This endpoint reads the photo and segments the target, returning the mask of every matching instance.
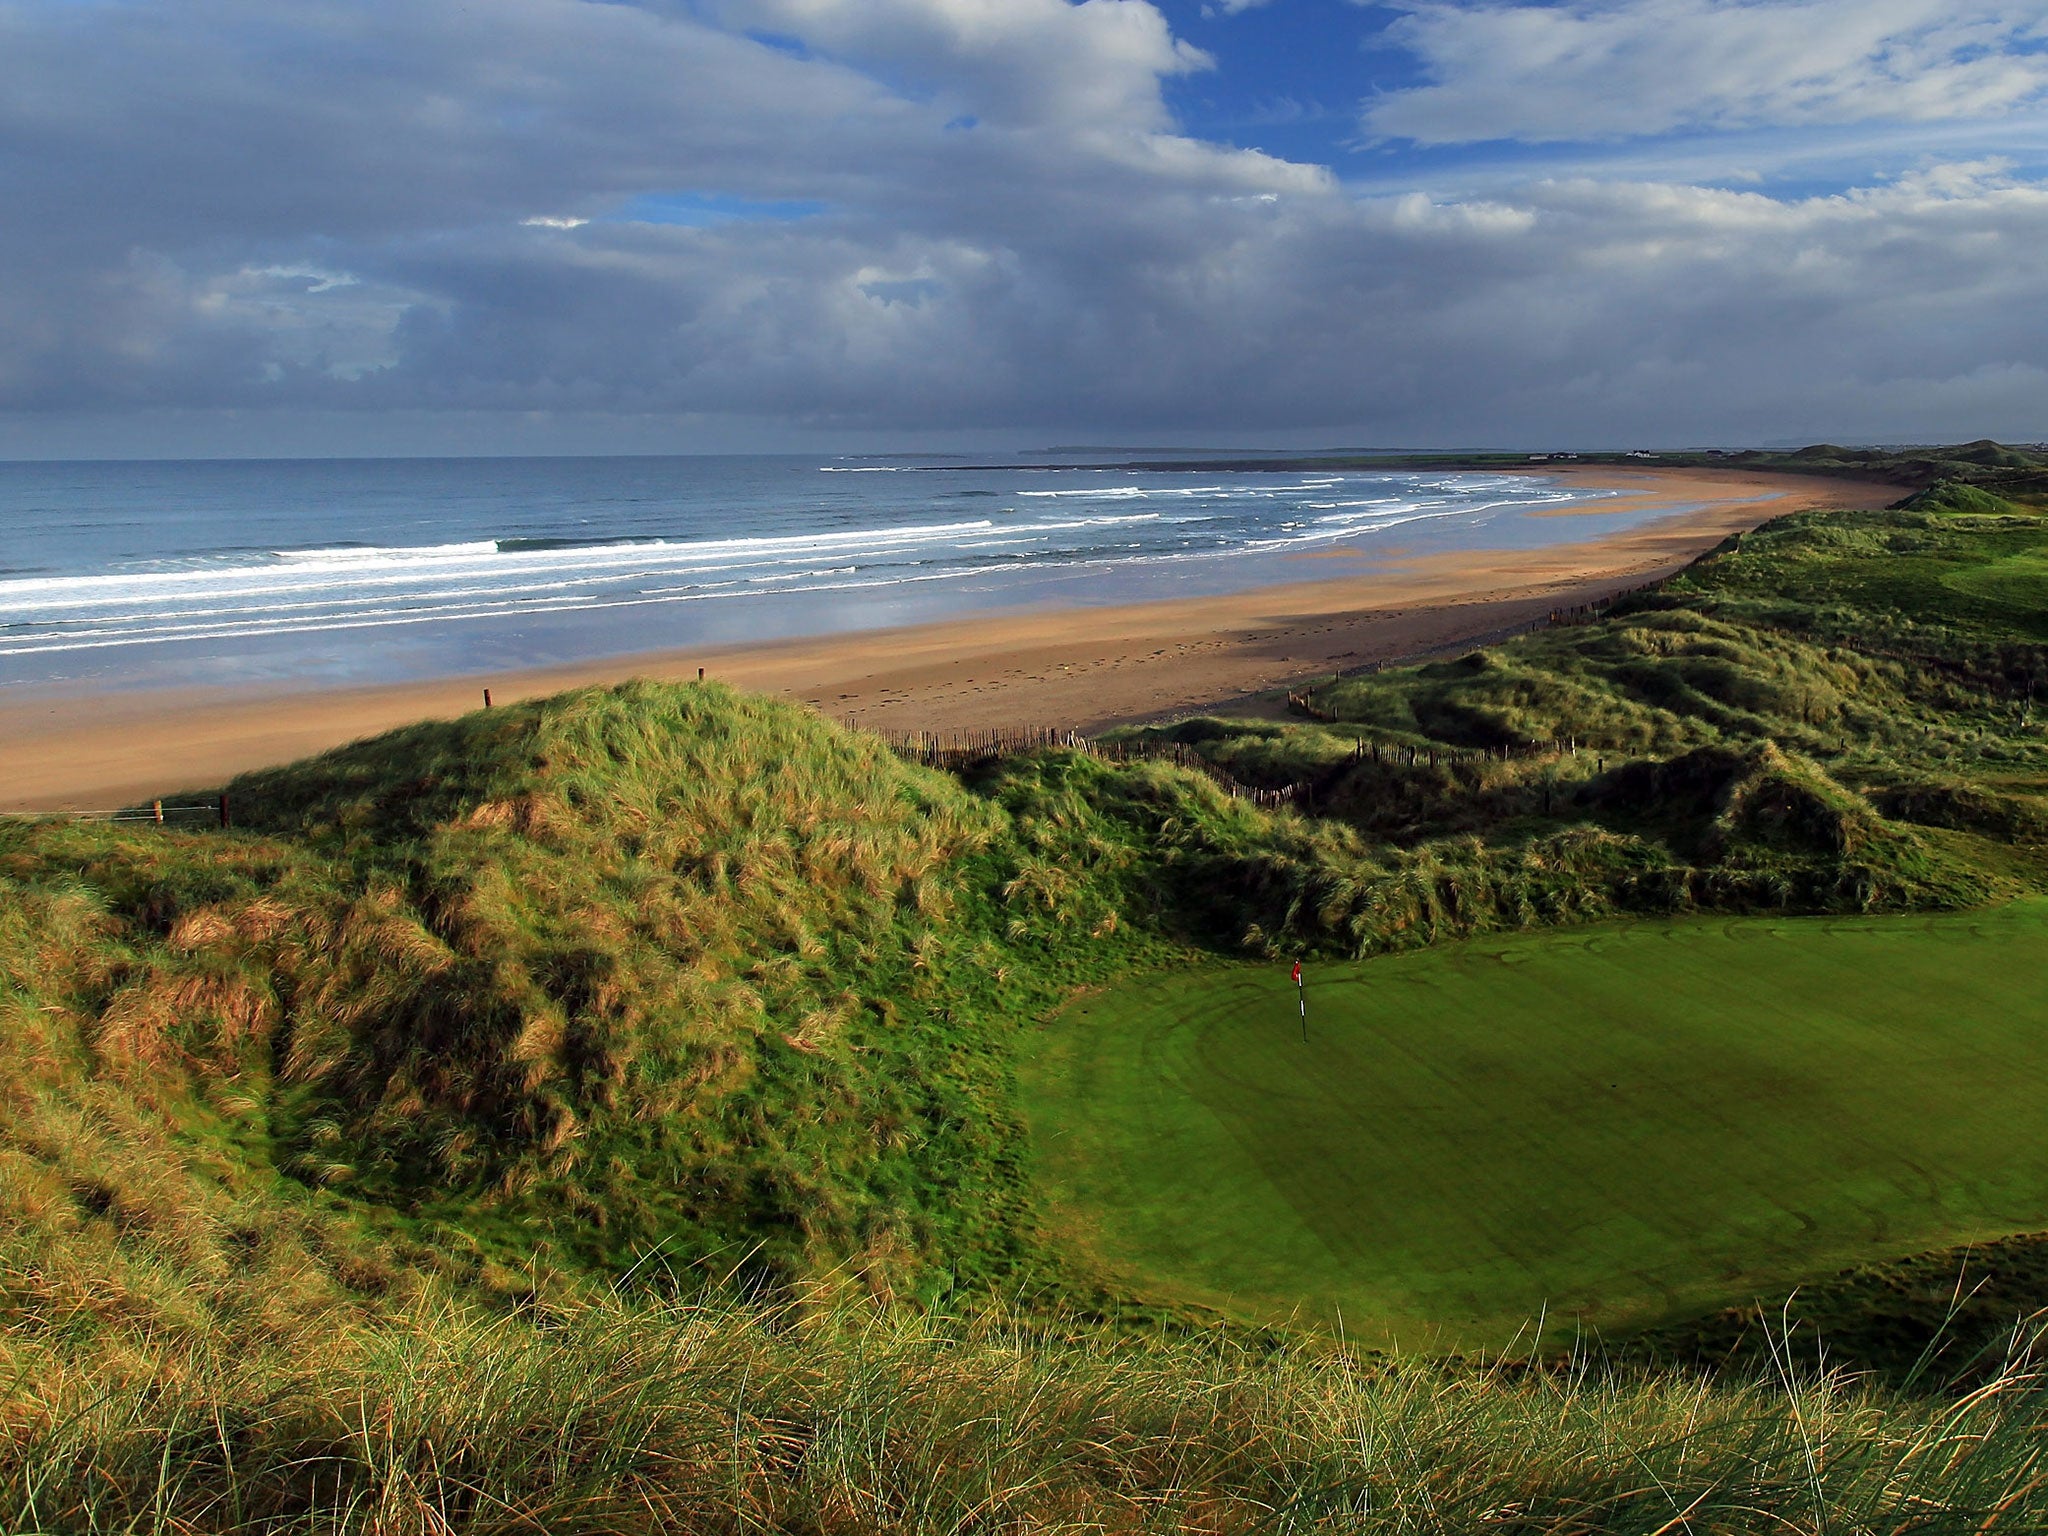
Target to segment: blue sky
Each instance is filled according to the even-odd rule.
[[[1508,131],[1477,139],[1422,143],[1364,120],[1370,104],[1418,92],[1455,75],[1413,46],[1409,9],[1336,0],[1273,0],[1232,11],[1198,0],[1175,0],[1161,7],[1179,33],[1211,55],[1217,67],[1177,78],[1166,96],[1189,133],[1325,165],[1354,187],[1377,189],[1424,185],[1446,192],[1499,187],[1546,174],[1681,174],[1699,184],[1770,187],[1781,195],[1841,193],[1879,177],[1896,176],[1946,154],[1997,154],[2034,173],[2048,165],[2048,129],[2036,92],[1991,111],[1893,118],[1874,100],[1869,111],[1844,110],[1836,120],[1774,121],[1769,101],[1755,102],[1744,120],[1588,132],[1560,124],[1557,138]],[[1986,61],[2039,58],[2046,47],[2037,7],[1992,7],[1996,51],[1970,40],[1956,53]],[[1651,23],[1742,12],[1809,12],[1819,32],[1843,6],[1667,6]],[[1555,17],[1627,16],[1631,6],[1532,5],[1463,8],[1470,14],[1548,13]],[[1620,86],[1628,64],[1619,55],[1606,62]],[[1597,67],[1579,78],[1595,94],[1602,78]]]
[[[0,455],[1026,447],[1051,441],[1493,447],[2048,435],[2048,0],[1406,0],[492,0],[0,1]]]
[[[1347,169],[1370,164],[1376,153],[1362,150],[1359,104],[1371,95],[1420,83],[1418,63],[1411,53],[1384,41],[1385,29],[1399,14],[1342,0],[1291,0],[1230,14],[1196,0],[1177,0],[1161,7],[1178,32],[1217,60],[1216,69],[1178,78],[1167,96],[1181,121],[1197,136],[1261,149],[1288,159],[1327,163]]]

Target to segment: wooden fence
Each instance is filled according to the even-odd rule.
[[[32,821],[88,821],[106,823],[132,823],[159,825],[213,825],[224,829],[232,826],[229,797],[223,794],[204,801],[184,804],[168,804],[160,800],[108,810],[97,809],[44,811],[26,810],[0,810],[0,819]]]
[[[936,768],[957,769],[1027,752],[1049,748],[1090,749],[1088,739],[1075,731],[1046,727],[1020,727],[947,733],[917,732],[878,732],[887,745],[900,756]]]
[[[1431,744],[1383,743],[1357,737],[1350,760],[1409,767],[1539,759],[1555,759],[1577,755],[1580,749],[1574,737],[1532,742],[1509,743],[1491,747],[1471,748]],[[1311,702],[1304,699],[1300,701],[1305,713]],[[1323,715],[1311,717],[1334,721],[1334,716]],[[1297,696],[1290,695],[1290,704],[1295,704]]]

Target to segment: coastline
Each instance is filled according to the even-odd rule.
[[[1633,495],[1538,515],[1592,518],[1656,504],[1688,508],[1620,532],[1527,551],[1473,550],[1393,560],[1374,572],[1318,579],[1305,559],[1302,580],[1234,593],[1109,606],[1013,610],[913,626],[369,687],[275,691],[206,689],[43,696],[0,703],[0,811],[99,809],[224,782],[236,773],[296,758],[425,718],[476,708],[487,686],[498,703],[629,677],[693,679],[697,671],[747,689],[784,694],[858,727],[959,732],[991,726],[1047,725],[1078,729],[1215,707],[1301,679],[1466,643],[1537,622],[1553,608],[1583,603],[1668,575],[1731,534],[1802,508],[1883,505],[1898,487],[1861,481],[1711,470],[1633,470],[1551,463],[1526,470]]]

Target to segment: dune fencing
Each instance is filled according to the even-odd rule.
[[[187,827],[205,825],[227,828],[231,826],[229,796],[223,794],[200,801],[178,804],[159,800],[111,809],[0,810],[0,819],[37,822],[54,821],[81,821],[114,824],[138,824]]]
[[[1669,577],[1656,580],[1620,590],[1587,603],[1560,607],[1550,610],[1546,627],[1575,627],[1591,624],[1607,616],[1616,605],[1629,597],[1656,592],[1664,588]]]

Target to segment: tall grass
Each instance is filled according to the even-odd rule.
[[[1846,911],[1972,905],[2048,884],[2041,829],[2048,826],[2048,736],[2035,701],[2048,687],[2048,518],[1972,487],[1948,485],[1888,511],[1799,514],[1734,540],[1658,590],[1621,601],[1594,623],[1545,631],[1449,660],[1329,681],[1313,691],[1318,724],[1204,719],[1151,728],[1253,782],[1315,781],[1317,808],[1356,837],[1292,864],[1301,899],[1291,904],[1282,941],[1371,950],[1392,942],[1572,916],[1704,909]]]
[[[1751,1532],[2031,1530],[2048,1517],[2040,1380],[2023,1360],[1962,1399],[1895,1399],[1781,1355],[1765,1377],[1737,1382],[1611,1372],[1585,1362],[1549,1374],[1411,1364],[1363,1369],[1340,1353],[1251,1350],[1220,1340],[1092,1345],[995,1320],[950,1327],[874,1310],[813,1316],[698,1305],[660,1310],[605,1304],[521,1319],[438,1311],[356,1329],[287,1365],[211,1355],[164,1379],[90,1378],[46,1364],[12,1340],[4,1361],[21,1383],[0,1416],[9,1444],[0,1483],[12,1530],[59,1532],[965,1532],[970,1531]]]
[[[234,835],[72,827],[0,828],[0,1003],[23,1020],[15,1093],[73,1108],[88,1091],[301,1186],[326,1190],[515,1295],[537,1270],[638,1276],[685,1289],[734,1277],[770,1287],[828,1271],[925,1303],[1038,1266],[1009,1077],[1015,1034],[1074,988],[1199,951],[1369,953],[1475,932],[1620,915],[1716,910],[1851,911],[1964,906],[2042,887],[2048,751],[2024,690],[2044,664],[2025,609],[1973,595],[1973,570],[2025,582],[2048,526],[2031,513],[1923,509],[1787,519],[1598,623],[1321,690],[1338,724],[1194,722],[1169,733],[1246,779],[1316,779],[1321,817],[1256,809],[1175,765],[1039,750],[961,779],[902,762],[878,740],[725,687],[629,684],[424,724],[230,785],[244,831]],[[1495,758],[1427,749],[1567,742]],[[1363,739],[1418,750],[1360,754]]]
[[[1170,731],[1248,782],[1316,779],[1320,818],[1254,808],[1177,766],[1037,751],[959,781],[795,708],[710,687],[626,685],[423,725],[230,786],[244,831],[0,825],[0,1528],[70,1532],[503,1531],[1977,1531],[2048,1526],[2039,1382],[2021,1357],[1963,1396],[1898,1396],[1767,1347],[1755,1375],[1376,1362],[1204,1335],[1135,1341],[1045,1316],[943,1315],[992,1285],[1059,1297],[1059,1255],[1037,1251],[1010,1075],[1016,1035],[1075,988],[1201,952],[1374,951],[1470,932],[1636,912],[1950,907],[2048,887],[2048,747],[2032,699],[2048,690],[2048,523],[1973,488],[1884,513],[1788,518],[1595,624],[1321,690],[1337,724],[1191,722]],[[1900,1292],[1887,1272],[1816,1313],[1883,1336]],[[1566,750],[1432,760],[1428,747],[1562,741]],[[2034,1295],[2030,1269],[1985,1314]],[[1985,475],[2035,473],[1983,450]]]
[[[1008,1093],[1009,1033],[1078,984],[1177,953],[1177,941],[1127,909],[1146,853],[1133,832],[1072,800],[1026,817],[806,711],[712,687],[624,685],[413,728],[230,786],[243,829],[232,835],[62,826],[0,826],[0,1004],[22,1022],[0,1051],[22,1123],[109,1105],[177,1143],[384,1215],[456,1266],[520,1294],[531,1270],[619,1274],[686,1289],[735,1277],[768,1287],[834,1270],[883,1295],[933,1296],[1015,1264],[1023,1186]],[[83,1131],[44,1137],[18,1154],[63,1210],[126,1197],[71,1194]],[[1163,794],[1219,798],[1198,773],[1148,779]],[[114,1173],[145,1166],[133,1156],[98,1158]]]

